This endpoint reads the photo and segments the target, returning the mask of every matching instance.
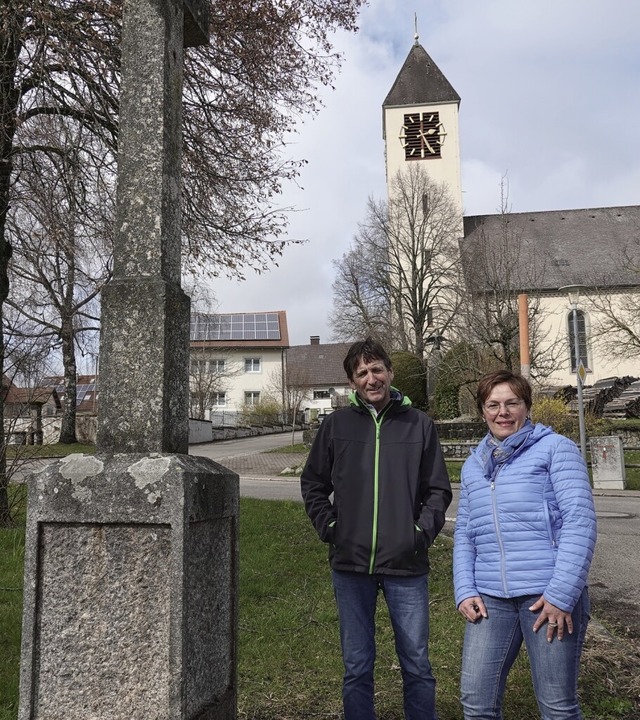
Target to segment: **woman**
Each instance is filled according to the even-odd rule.
[[[540,712],[545,720],[570,720],[582,718],[577,699],[577,679],[581,652],[589,616],[589,602],[586,582],[596,540],[596,518],[587,468],[575,443],[546,426],[530,422],[531,388],[527,380],[504,369],[487,374],[479,382],[476,405],[488,428],[488,433],[462,467],[460,498],[454,537],[454,583],[457,608],[466,619],[461,682],[461,696],[465,720],[502,718],[502,700],[507,676],[524,640],[529,655],[534,689]]]

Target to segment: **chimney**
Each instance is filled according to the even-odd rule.
[[[310,344],[313,345],[319,345],[320,343],[320,337],[318,336],[310,336]]]

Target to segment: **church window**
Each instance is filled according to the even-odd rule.
[[[587,340],[586,321],[586,317],[584,311],[580,310],[576,310],[577,316],[578,340],[578,345],[579,361],[582,361],[584,368],[589,369]],[[573,373],[577,372],[576,349],[573,316],[573,309],[567,316],[569,343],[570,347],[571,369]]]

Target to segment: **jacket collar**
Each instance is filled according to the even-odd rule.
[[[349,392],[349,398],[350,404],[354,409],[358,409],[372,413],[376,417],[391,408],[398,410],[405,409],[412,406],[409,398],[401,393],[398,389],[392,386],[390,389],[390,401],[385,408],[378,413],[373,406],[366,402],[354,391]]]

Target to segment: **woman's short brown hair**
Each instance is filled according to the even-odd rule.
[[[484,375],[479,381],[476,394],[476,401],[479,414],[482,416],[483,412],[483,407],[485,403],[495,386],[503,383],[507,383],[516,396],[524,402],[528,410],[531,410],[532,400],[532,392],[531,387],[527,379],[508,370],[504,369],[490,372]]]

